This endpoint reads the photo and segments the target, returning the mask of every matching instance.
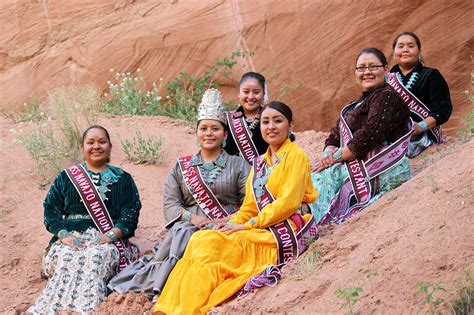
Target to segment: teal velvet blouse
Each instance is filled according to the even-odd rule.
[[[131,175],[120,168],[108,165],[106,171],[95,174],[88,170],[89,174],[93,179],[114,223],[115,227],[120,228],[124,234],[124,238],[132,237],[137,227],[139,214],[141,208],[141,204],[137,188]],[[78,193],[72,184],[65,171],[62,171],[54,181],[44,201],[44,222],[46,229],[54,235],[50,242],[51,243],[57,240],[57,233],[62,230],[83,232],[89,228],[97,228],[82,202]]]

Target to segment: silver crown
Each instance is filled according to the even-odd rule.
[[[224,108],[223,98],[221,93],[216,89],[211,88],[206,91],[203,96],[200,104],[198,110],[198,121],[205,119],[217,120],[225,124],[227,121]]]

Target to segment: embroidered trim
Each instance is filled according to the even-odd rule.
[[[419,76],[419,73],[417,72],[411,72],[413,73],[409,74],[410,78],[409,76],[407,83],[405,84],[404,85],[409,91],[416,82]],[[397,77],[398,75],[399,81],[403,83],[403,78],[401,73],[399,72],[397,72]]]

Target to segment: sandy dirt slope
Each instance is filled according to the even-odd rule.
[[[301,267],[306,257],[284,269],[284,277],[278,287],[260,290],[241,301],[234,301],[217,310],[224,312],[281,312],[298,313],[304,310],[313,313],[338,313],[340,301],[334,295],[335,288],[360,286],[364,290],[357,308],[364,312],[382,313],[387,310],[414,312],[422,306],[421,298],[413,298],[413,283],[423,281],[444,283],[448,290],[445,296],[451,296],[457,287],[457,278],[474,260],[472,211],[474,207],[473,164],[470,158],[474,152],[474,141],[455,147],[457,141],[451,140],[443,147],[432,148],[424,157],[414,161],[419,173],[414,179],[392,192],[348,222],[339,226],[323,228],[321,239],[314,244],[312,249],[320,252],[322,257],[314,267]],[[32,171],[33,164],[23,148],[10,146],[19,129],[29,129],[28,124],[15,123],[2,117],[0,121],[0,164],[2,168],[0,210],[0,312],[9,314],[24,310],[34,301],[46,284],[39,276],[43,249],[51,237],[42,224],[42,201],[47,191],[38,185],[38,180]],[[133,174],[140,191],[143,207],[135,241],[146,251],[163,233],[162,200],[161,188],[169,169],[177,156],[193,153],[197,150],[192,129],[161,117],[113,117],[101,116],[101,120],[111,133],[113,148],[112,164],[117,165]],[[132,138],[137,127],[145,134],[163,135],[165,142],[165,160],[160,166],[138,166],[127,163],[120,147],[120,139]],[[125,296],[111,295],[101,309],[104,313],[139,313],[150,309],[151,304],[141,296],[136,294]],[[308,131],[297,134],[297,142],[305,148],[314,162],[321,149],[326,134]],[[367,267],[378,273],[369,281],[362,272]]]

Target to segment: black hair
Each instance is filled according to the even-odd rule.
[[[290,107],[283,103],[278,101],[271,101],[265,105],[261,111],[261,113],[263,113],[265,109],[270,108],[276,110],[282,114],[291,124],[293,120],[292,115],[292,111]],[[292,132],[289,137],[292,142],[294,142],[296,138],[294,134]]]
[[[243,74],[240,80],[239,85],[241,85],[246,81],[251,78],[252,78],[258,81],[261,86],[261,87],[264,91],[266,81],[265,77],[262,74],[254,72],[248,72],[244,74]]]
[[[421,50],[421,42],[419,38],[415,33],[411,32],[401,32],[403,33],[399,33],[395,38],[392,44],[392,49],[395,49],[396,46],[399,38],[402,36],[406,35],[410,36],[414,38],[419,50]]]
[[[92,129],[99,129],[103,130],[106,135],[107,139],[108,139],[109,143],[111,143],[110,136],[107,130],[103,127],[99,125],[91,125],[84,131],[82,135],[82,139],[81,144],[84,144],[84,142],[88,132]]]
[[[366,54],[372,54],[376,56],[382,64],[383,66],[387,66],[388,64],[387,60],[383,52],[380,50],[376,48],[372,47],[368,47],[361,50],[361,52],[357,55],[356,59],[356,63],[357,61],[361,55]]]
[[[111,144],[110,136],[107,130],[103,127],[99,125],[91,125],[83,132],[82,137],[81,145],[83,145],[88,132],[93,129],[99,129],[103,131],[104,131],[105,134],[110,144]],[[110,162],[110,154],[107,158],[106,164]]]

